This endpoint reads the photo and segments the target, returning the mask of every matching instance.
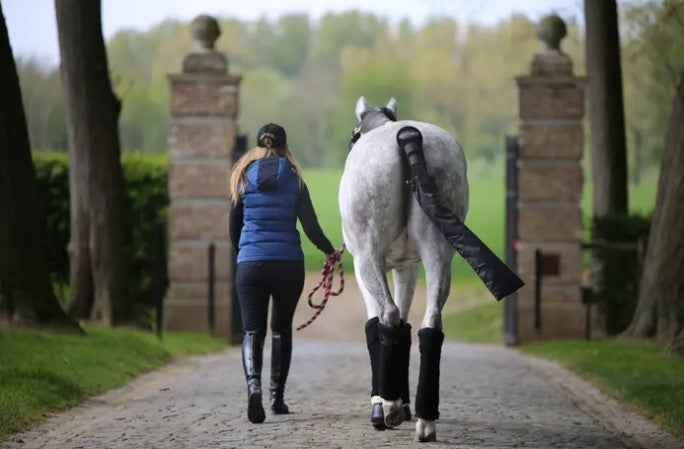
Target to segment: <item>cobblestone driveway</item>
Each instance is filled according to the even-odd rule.
[[[379,432],[372,430],[368,422],[368,371],[367,354],[361,342],[328,342],[300,340],[296,342],[287,398],[294,413],[288,416],[267,416],[267,421],[260,425],[249,424],[245,415],[245,392],[239,352],[234,350],[218,355],[181,360],[157,372],[143,376],[128,386],[89,401],[32,431],[14,438],[5,448],[230,448],[259,447],[275,448],[298,447],[417,447],[413,440],[414,423],[405,423],[396,429]],[[429,443],[427,447],[490,448],[524,447],[529,448],[625,448],[617,436],[575,405],[572,398],[526,361],[512,352],[450,343],[444,346],[442,365],[442,417],[438,422],[438,443]],[[412,358],[412,390],[415,386],[418,353],[414,344]]]
[[[291,448],[308,447],[335,448],[372,447],[537,448],[684,448],[682,444],[663,434],[642,418],[625,412],[616,404],[606,407],[611,401],[591,388],[561,369],[501,348],[445,343],[442,356],[441,415],[437,430],[438,442],[422,445],[413,441],[414,422],[402,424],[399,428],[380,432],[372,430],[369,421],[369,363],[362,332],[365,313],[352,277],[343,296],[332,300],[325,312],[313,326],[295,335],[293,362],[285,398],[294,414],[283,416],[268,416],[262,425],[250,424],[246,418],[246,395],[239,350],[235,348],[221,354],[180,360],[158,371],[142,376],[127,386],[98,397],[0,445],[2,449],[29,448],[75,449],[80,448]],[[411,316],[415,332],[424,309],[422,286],[417,293]],[[411,389],[415,393],[419,353],[414,342],[411,363]],[[311,314],[303,298],[295,318],[295,325],[304,322]],[[264,376],[267,380],[270,363],[265,359]]]

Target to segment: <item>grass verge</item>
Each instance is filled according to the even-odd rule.
[[[500,344],[503,340],[503,313],[502,304],[497,302],[490,298],[488,302],[479,302],[454,313],[445,314],[443,317],[443,330],[447,339],[477,343],[494,344]]]
[[[124,384],[140,373],[159,367],[175,357],[216,351],[227,347],[224,341],[203,335],[183,333],[166,333],[161,343],[149,332],[86,326],[86,334],[81,336],[47,333],[32,331],[0,331],[0,442],[12,433],[22,430],[52,413],[78,404],[86,398]]]
[[[568,340],[539,342],[527,344],[519,348],[523,352],[556,361],[594,383],[605,393],[629,404],[664,428],[680,438],[684,437],[684,358],[666,354],[664,346],[650,342],[621,339],[608,339],[599,341]]]
[[[501,344],[503,340],[503,303],[495,301],[482,282],[478,278],[470,279],[458,280],[452,284],[450,296],[442,312],[442,322],[443,330],[447,339],[477,343],[494,344]]]

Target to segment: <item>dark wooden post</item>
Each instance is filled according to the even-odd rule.
[[[508,136],[506,139],[506,196],[505,255],[505,259],[507,266],[515,268],[517,265],[517,247],[518,231],[517,227],[518,221],[517,212],[518,190],[518,144],[517,137]],[[517,299],[518,293],[516,292],[508,296],[504,302],[504,324],[505,328],[504,332],[506,345],[511,346],[517,344]]]

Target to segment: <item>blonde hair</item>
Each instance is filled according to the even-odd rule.
[[[229,186],[230,188],[230,196],[234,204],[238,204],[241,196],[245,191],[247,182],[246,175],[246,169],[253,161],[264,158],[271,157],[282,156],[286,157],[294,169],[299,179],[299,186],[302,187],[302,170],[300,165],[293,154],[289,150],[285,148],[280,149],[259,147],[254,147],[242,156],[234,165],[231,173]]]

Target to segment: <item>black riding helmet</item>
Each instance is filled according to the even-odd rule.
[[[268,123],[259,130],[257,134],[257,146],[265,148],[283,149],[287,148],[286,134],[285,130],[282,126],[272,123]]]

